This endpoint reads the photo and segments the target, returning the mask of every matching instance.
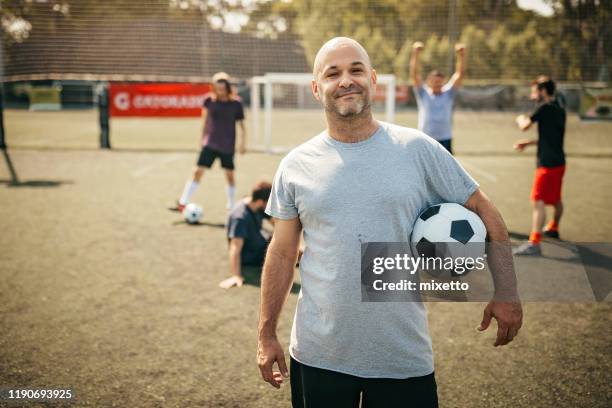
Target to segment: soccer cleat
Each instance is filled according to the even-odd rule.
[[[560,239],[559,232],[556,230],[546,230],[543,232],[545,236],[550,237],[548,238]]]
[[[182,213],[185,207],[185,205],[177,201],[175,205],[171,207],[168,208],[168,210],[177,212]]]
[[[532,242],[528,242],[523,244],[518,247],[513,249],[513,255],[522,256],[537,256],[541,255],[541,249],[539,244],[533,244]]]

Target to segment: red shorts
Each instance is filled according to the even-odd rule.
[[[531,200],[534,201],[542,200],[545,204],[554,205],[561,201],[561,191],[562,181],[565,170],[565,165],[554,167],[538,167],[536,170],[531,195]]]

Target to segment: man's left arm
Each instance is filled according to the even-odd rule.
[[[244,120],[240,120],[237,122],[240,130],[240,134],[239,151],[240,154],[244,154],[246,151],[246,130],[244,122]]]
[[[498,323],[497,337],[494,346],[509,344],[517,334],[522,324],[522,309],[517,289],[517,284],[510,243],[506,227],[501,215],[489,198],[478,188],[469,198],[464,206],[479,215],[486,227],[490,243],[487,261],[492,274],[495,290],[495,295],[485,308],[483,318],[478,328],[479,331],[485,331],[489,326],[492,318],[496,319]]]
[[[465,63],[466,47],[462,44],[457,44],[455,47],[455,51],[457,56],[455,72],[451,77],[447,85],[449,89],[450,88],[456,89],[460,87],[463,79],[465,75]]]
[[[245,118],[244,108],[241,101],[237,99],[236,104],[235,120],[239,128],[239,135],[238,152],[243,155],[246,151],[246,130],[244,122]]]

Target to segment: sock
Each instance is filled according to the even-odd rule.
[[[559,224],[553,218],[547,225],[545,229],[545,230],[550,231],[558,231],[559,227]]]
[[[199,182],[191,180],[190,180],[186,182],[181,198],[179,199],[179,203],[182,205],[187,205],[191,196],[195,191],[199,185]]]
[[[232,209],[234,205],[235,187],[236,186],[232,186],[228,185],[226,188],[227,198],[227,207],[228,209]]]
[[[529,235],[529,240],[531,243],[536,245],[540,243],[542,234],[539,232],[531,232],[530,237]]]

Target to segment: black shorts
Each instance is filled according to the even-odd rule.
[[[452,147],[452,139],[448,139],[444,140],[438,141],[450,154],[453,154]]]
[[[437,388],[434,373],[425,376],[403,379],[377,378],[363,378],[333,371],[306,366],[291,358],[290,365],[290,378],[293,408],[315,407],[320,408],[357,408],[361,397],[362,407],[373,408],[404,408],[408,407],[423,408],[438,408]]]
[[[234,153],[225,153],[214,150],[208,147],[204,147],[201,151],[196,165],[200,166],[210,168],[214,162],[217,157],[220,159],[222,168],[230,170],[234,169]]]

